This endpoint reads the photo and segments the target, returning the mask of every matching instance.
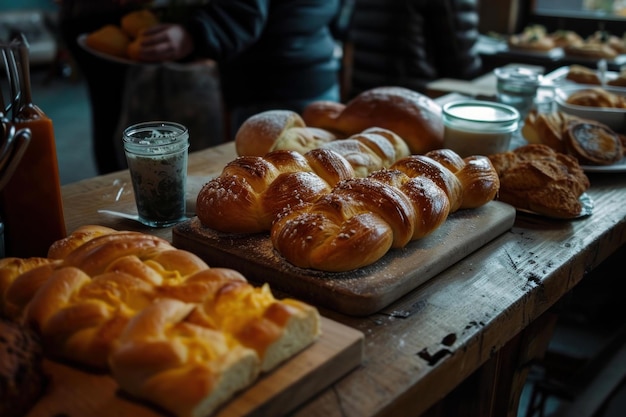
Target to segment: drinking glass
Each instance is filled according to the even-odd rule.
[[[185,191],[187,174],[189,135],[186,127],[177,123],[166,121],[151,121],[132,125],[125,129],[123,133],[123,144],[132,182],[139,219],[142,223],[152,227],[167,227],[186,219],[186,204]]]
[[[532,109],[537,92],[541,82],[542,76],[539,72],[530,68],[514,66],[498,67],[494,71],[497,78],[497,98],[500,103],[512,106],[520,112],[520,119],[523,121],[530,110]]]

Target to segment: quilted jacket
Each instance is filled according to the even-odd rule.
[[[422,92],[428,82],[440,78],[448,78],[471,79],[481,74],[481,58],[472,50],[479,37],[477,0],[356,0],[349,36],[354,48],[352,68],[353,73],[351,95],[355,95],[363,90],[382,85],[399,85]]]

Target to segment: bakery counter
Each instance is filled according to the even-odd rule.
[[[522,214],[517,214],[513,227],[380,311],[364,317],[350,316],[320,307],[325,317],[358,330],[365,335],[363,361],[360,365],[296,410],[295,416],[431,416],[446,415],[515,416],[528,362],[542,352],[549,339],[553,322],[549,309],[583,279],[584,275],[621,247],[626,240],[626,176],[619,173],[590,174],[591,187],[587,192],[595,204],[592,215],[572,221],[554,220]],[[122,171],[66,185],[62,188],[68,232],[84,224],[100,224],[118,229],[137,230],[172,240],[172,229],[150,229],[132,221],[98,213],[99,209],[108,208],[113,200],[117,208],[134,206],[128,173]],[[228,143],[190,154],[189,175],[198,183],[218,174],[226,163],[235,157],[234,143]]]

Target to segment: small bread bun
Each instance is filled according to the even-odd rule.
[[[586,84],[601,85],[601,81],[597,72],[594,70],[582,65],[575,65],[571,65],[566,76],[566,79],[574,82],[582,84]]]
[[[131,41],[128,35],[120,28],[114,25],[110,24],[104,26],[97,30],[88,34],[85,40],[87,46],[97,51],[122,58],[127,58],[127,48]]]
[[[245,155],[262,156],[269,152],[275,145],[277,138],[281,137],[286,130],[296,127],[302,128],[306,127],[305,122],[299,114],[288,110],[271,110],[256,114],[247,119],[240,127],[236,134],[235,141],[236,150],[238,155]]]
[[[145,9],[134,11],[123,16],[120,21],[120,25],[123,31],[132,39],[137,38],[143,30],[157,25],[159,22],[158,18],[151,10]]]
[[[331,101],[316,101],[309,104],[302,113],[302,118],[308,126],[315,126],[333,132],[337,127],[337,119],[346,106],[342,103]]]

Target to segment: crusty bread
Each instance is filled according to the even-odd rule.
[[[611,108],[626,108],[626,97],[611,92],[601,87],[592,87],[578,90],[573,92],[567,97],[566,102],[569,104],[588,107]]]
[[[588,189],[590,185],[589,180],[574,157],[557,152],[546,145],[540,144],[530,144],[508,152],[491,155],[489,157],[500,178],[500,188],[497,198],[518,208],[555,218],[574,218],[581,214],[582,205],[579,199],[583,192]]]
[[[196,213],[203,225],[219,231],[233,233],[253,233],[267,231],[278,214],[286,208],[311,201],[320,195],[329,192],[331,187],[340,180],[355,177],[364,177],[372,172],[389,166],[409,153],[407,144],[395,133],[383,128],[372,128],[348,138],[330,141],[303,154],[294,150],[275,150],[261,156],[241,156],[228,163],[220,175],[206,183],[199,192],[196,201]],[[275,138],[277,134],[274,130],[284,131],[284,122],[271,127],[274,132],[267,137]],[[282,113],[285,117],[292,118],[295,113]],[[251,129],[250,134],[260,132],[264,129]],[[253,116],[254,120],[264,120]],[[271,144],[277,143],[272,139]]]
[[[568,153],[574,156],[582,165],[611,165],[621,160],[624,155],[624,150],[620,136],[606,126],[598,123],[588,122],[571,123],[567,128],[564,135],[564,141]]]
[[[601,81],[597,71],[582,65],[577,65],[575,64],[570,66],[566,75],[567,80],[582,84],[601,85]]]
[[[43,350],[38,336],[32,330],[19,325],[7,319],[0,317],[0,416],[7,417],[24,417],[45,392],[48,381],[48,377],[43,369]]]
[[[443,124],[441,107],[429,97],[415,91],[401,87],[379,87],[364,91],[344,105],[340,104],[332,106],[327,102],[313,102],[304,110],[302,116],[307,126],[322,127],[344,137],[352,136],[372,127],[381,127],[392,131],[405,140],[411,152],[417,154],[421,154],[434,149],[441,148],[443,144]]]
[[[306,126],[303,120],[297,113],[286,110],[273,110],[259,113],[250,117],[241,125],[236,134],[235,139],[235,145],[237,154],[241,156],[263,156],[274,148],[276,142],[280,141],[282,136],[294,128],[299,129],[298,133],[303,134],[303,130]]]
[[[563,48],[566,55],[569,56],[589,58],[613,60],[618,56],[618,52],[611,46],[605,43],[584,41],[583,43],[568,45]]]
[[[184,320],[196,306],[176,300],[162,298],[143,310],[130,321],[116,341],[110,360],[110,367],[113,376],[122,389],[138,398],[150,400],[179,417],[204,417],[212,414],[216,408],[253,382],[260,373],[259,360],[254,351],[231,341],[225,333],[190,323]]]
[[[289,262],[299,267],[338,272],[360,268],[378,260],[392,248],[401,248],[409,242],[429,235],[445,221],[449,213],[464,208],[473,208],[487,203],[495,197],[499,184],[495,170],[486,157],[474,157],[462,159],[448,155],[450,169],[431,157],[422,155],[411,155],[401,159],[386,169],[376,171],[365,178],[353,178],[339,182],[329,193],[310,203],[301,205],[281,213],[271,227],[270,236],[275,249]],[[446,155],[440,155],[443,161]]]
[[[239,273],[231,269],[211,268],[194,254],[174,248],[166,240],[137,232],[85,227],[55,246],[64,257],[47,261],[18,262],[14,259],[0,262],[0,276],[9,276],[0,306],[4,312],[10,304],[15,317],[40,334],[47,357],[110,372],[120,387],[130,394],[154,404],[177,416],[206,416],[242,389],[248,386],[263,372],[269,371],[315,341],[321,333],[319,313],[315,308],[294,299],[275,299],[268,286],[254,287]],[[15,291],[20,293],[19,303],[7,304],[7,299],[13,299]]]
[[[605,125],[599,122],[585,119],[559,111],[548,113],[539,113],[532,111],[527,115],[522,131],[522,135],[531,144],[544,144],[558,152],[568,154],[576,158],[579,163],[586,165],[611,165],[621,160],[626,152],[623,142],[623,136],[618,134]]]

